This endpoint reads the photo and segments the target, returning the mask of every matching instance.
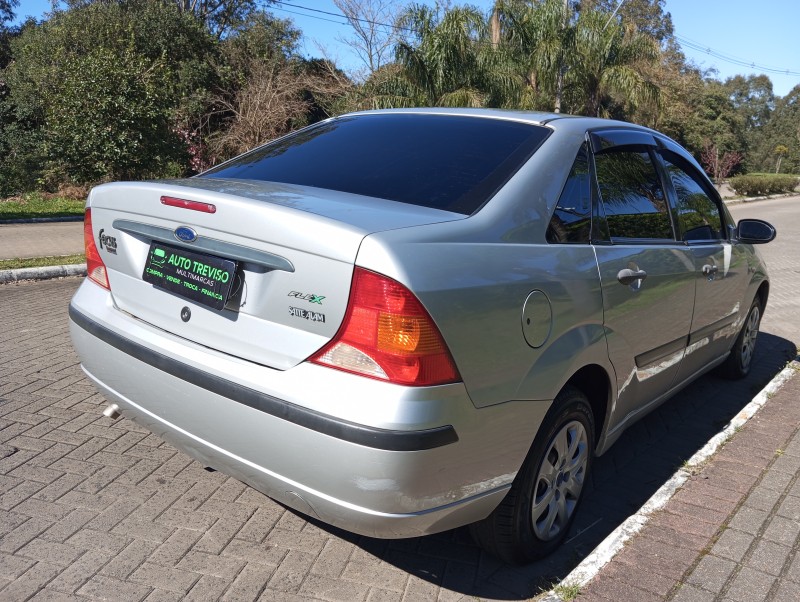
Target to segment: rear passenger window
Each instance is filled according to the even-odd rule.
[[[546,236],[549,243],[586,243],[590,242],[591,218],[591,207],[590,178],[588,157],[585,148],[582,148],[575,160],[547,230]]]
[[[609,231],[611,238],[654,239],[670,239],[674,237],[665,195],[658,174],[647,150],[637,151],[624,150],[599,153],[594,157],[598,183]]]
[[[676,192],[678,216],[683,241],[718,240],[724,238],[719,208],[700,183],[698,175],[678,157],[668,152],[664,152],[663,156],[665,164]]]

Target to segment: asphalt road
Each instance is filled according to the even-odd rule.
[[[767,220],[776,227],[778,234],[774,241],[759,248],[767,263],[771,279],[771,288],[769,302],[762,324],[762,330],[788,339],[800,346],[800,251],[797,247],[800,233],[800,196],[778,199],[737,204],[728,207],[735,220],[746,218],[758,218]]]
[[[112,422],[100,415],[105,403],[82,374],[68,339],[66,308],[79,280],[71,279],[0,286],[0,494],[0,599],[23,600],[33,597],[78,600],[97,598],[135,600],[222,599],[305,600],[520,600],[532,598],[568,572],[641,504],[760,390],[795,352],[800,336],[796,299],[800,297],[800,260],[790,247],[800,233],[800,198],[733,206],[735,217],[759,217],[776,222],[780,238],[762,249],[772,270],[773,291],[760,336],[752,375],[735,384],[710,375],[702,378],[627,431],[611,450],[597,461],[584,505],[566,544],[549,559],[522,569],[503,566],[474,546],[464,528],[425,538],[389,541],[356,536],[301,517],[226,476],[206,470],[126,419]]]

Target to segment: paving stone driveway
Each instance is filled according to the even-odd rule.
[[[425,538],[388,541],[360,537],[307,520],[221,473],[211,473],[126,419],[112,421],[100,415],[105,402],[82,374],[68,338],[66,308],[79,278],[0,286],[0,589],[1,600],[70,600],[74,599],[151,600],[423,600],[528,599],[562,576],[659,487],[671,474],[741,408],[794,354],[794,345],[779,337],[761,333],[753,375],[735,386],[712,376],[704,378],[629,430],[596,465],[592,484],[568,544],[546,561],[524,568],[506,568],[473,546],[465,528]]]

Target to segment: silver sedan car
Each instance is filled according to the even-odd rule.
[[[85,235],[88,276],[70,304],[71,336],[85,372],[110,402],[105,414],[131,418],[207,466],[227,473],[300,512],[357,533],[390,539],[417,536],[469,524],[478,542],[506,562],[525,563],[551,552],[568,533],[595,457],[608,449],[626,427],[713,367],[734,378],[747,375],[770,286],[765,266],[753,245],[774,239],[775,228],[757,219],[734,222],[708,178],[685,150],[656,131],[622,122],[550,114],[488,110],[421,109],[357,113],[323,121],[265,145],[187,180],[105,184],[92,190],[86,205]]]

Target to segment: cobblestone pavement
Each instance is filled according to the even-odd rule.
[[[0,288],[0,399],[0,583],[2,600],[99,598],[131,600],[191,599],[340,600],[392,600],[527,599],[567,572],[644,500],[750,399],[751,394],[781,366],[770,360],[782,352],[782,340],[766,335],[758,363],[760,375],[746,385],[746,394],[725,393],[730,384],[712,377],[704,379],[632,429],[597,463],[593,485],[569,543],[551,559],[525,568],[507,568],[479,552],[464,529],[429,537],[397,541],[383,541],[359,537],[306,520],[221,473],[208,473],[199,465],[125,419],[113,422],[100,414],[104,401],[82,375],[68,340],[65,309],[79,279],[6,285]]]
[[[549,559],[524,568],[505,567],[477,549],[464,529],[417,539],[387,541],[360,537],[305,519],[221,473],[211,473],[126,419],[111,421],[100,414],[104,401],[81,373],[67,334],[66,306],[80,279],[69,279],[0,286],[0,600],[59,599],[167,600],[171,599],[312,600],[521,600],[533,597],[563,576],[660,487],[680,465],[735,416],[796,351],[793,342],[765,331],[760,336],[753,374],[741,383],[728,383],[709,374],[628,430],[609,452],[597,461],[584,505],[566,544]],[[695,516],[715,509],[707,504],[696,507],[684,498],[685,508],[661,520],[670,544],[668,562],[656,555],[658,567],[688,557],[685,541],[704,543],[713,535]],[[759,454],[746,448],[733,457],[733,474],[738,478]],[[616,596],[610,599],[640,599],[659,594],[617,578],[634,598]],[[609,598],[593,584],[585,591],[600,598]],[[738,561],[747,562],[756,552],[747,550]],[[770,447],[777,436],[762,444],[761,456]],[[750,469],[755,480],[761,479],[757,463]],[[736,451],[737,436],[725,450]],[[798,421],[792,414],[783,429]],[[786,446],[786,458],[797,448]]]
[[[599,574],[578,597],[579,602],[620,600],[694,602],[722,600],[752,602],[765,600],[787,602],[800,601],[800,459],[800,377],[795,376],[701,469],[687,483],[645,527]]]

